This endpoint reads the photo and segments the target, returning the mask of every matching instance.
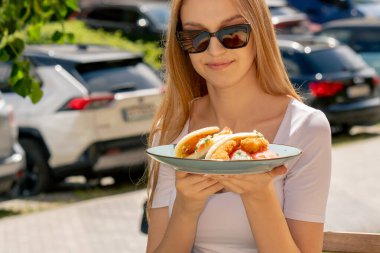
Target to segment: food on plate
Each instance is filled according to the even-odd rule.
[[[254,130],[253,132],[248,132],[232,134],[216,142],[208,151],[204,159],[215,160],[220,160],[224,161],[229,160],[252,160],[274,158],[279,156],[269,149],[269,143],[260,132]]]
[[[179,141],[175,148],[175,156],[181,158],[196,159],[219,160],[225,161],[228,160],[253,160],[273,158],[279,157],[278,155],[269,149],[269,143],[267,139],[265,139],[264,135],[257,131],[238,133],[232,133],[231,129],[227,127],[220,131],[219,127],[213,126],[200,129],[187,134]]]
[[[175,148],[175,153],[176,157],[185,158],[196,159],[200,159],[204,158],[206,154],[209,149],[214,143],[232,133],[231,129],[225,128],[220,131],[220,127],[213,126],[212,127],[208,127],[197,130],[190,133],[184,136],[177,144]]]

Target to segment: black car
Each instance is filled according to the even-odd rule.
[[[113,32],[116,31],[122,31],[123,34],[130,39],[135,40],[139,39],[148,40],[154,40],[158,41],[162,39],[165,30],[166,31],[169,20],[169,3],[166,1],[142,0],[123,1],[113,0],[106,0],[100,2],[90,3],[83,5],[79,14],[78,18],[84,21],[88,27],[96,29],[101,28],[107,31]]]
[[[303,36],[280,36],[278,40],[284,63],[292,82],[304,98],[306,103],[315,108],[322,110],[326,115],[332,127],[332,130],[348,132],[351,127],[357,125],[371,125],[380,122],[380,100],[377,88],[379,84],[379,79],[374,69],[370,68],[359,55],[354,52],[351,48],[345,45],[341,44],[335,39],[327,37]]]
[[[380,20],[376,19],[346,19],[348,20],[343,20],[326,23],[318,34],[333,37],[341,42],[346,44],[362,56],[364,60],[380,74]]]
[[[300,34],[309,33],[309,21],[307,15],[296,9],[288,5],[286,1],[280,0],[267,0],[266,2],[270,11],[271,15],[272,22],[277,34]]]
[[[137,39],[161,41],[162,40],[167,28],[170,16],[170,10],[169,1],[161,0],[134,0],[130,1],[114,0],[105,0],[100,2],[93,2],[83,3],[81,7],[82,11],[77,17],[85,22],[88,27],[97,29],[101,28],[107,31],[121,31],[128,38],[133,40]],[[267,4],[271,13],[272,22],[278,34],[301,33],[309,33],[308,25],[309,23],[307,16],[303,13],[291,7],[283,0],[266,0]]]

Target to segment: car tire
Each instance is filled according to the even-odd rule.
[[[51,172],[51,170],[44,155],[41,147],[37,141],[32,139],[20,139],[19,141],[21,145],[24,149],[26,154],[26,159],[27,163],[26,168],[22,171],[21,175],[15,182],[11,189],[11,195],[16,196],[29,196],[38,194],[50,188],[54,181]]]

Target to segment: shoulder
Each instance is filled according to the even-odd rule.
[[[309,106],[297,100],[293,100],[290,105],[291,121],[293,127],[299,130],[305,129],[306,128],[310,130],[318,130],[318,129],[326,131],[326,130],[330,131],[330,125],[327,118],[323,112],[319,110]]]
[[[327,143],[331,137],[331,132],[330,125],[324,113],[321,111],[311,107],[297,100],[294,99],[289,103],[287,111],[282,124],[279,130],[278,138],[276,139],[277,143],[299,146],[306,145],[311,142],[311,139],[319,139],[319,140]]]

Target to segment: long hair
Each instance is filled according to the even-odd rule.
[[[180,45],[176,40],[176,32],[180,22],[180,12],[182,4],[184,0],[172,0],[171,5],[171,16],[166,37],[166,42],[163,60],[163,67],[165,71],[165,79],[166,91],[152,125],[149,138],[149,145],[153,144],[153,137],[155,137],[155,145],[169,144],[179,135],[190,115],[189,103],[195,98],[207,95],[206,81],[196,72],[191,63],[189,55],[181,49]],[[266,93],[274,95],[289,95],[298,100],[301,100],[290,82],[283,64],[276,40],[269,10],[264,0],[235,0],[242,15],[252,26],[252,31],[255,41],[256,55],[255,64],[258,83]],[[159,168],[158,163],[151,160],[148,169],[148,199],[147,206],[148,220],[157,182]]]

